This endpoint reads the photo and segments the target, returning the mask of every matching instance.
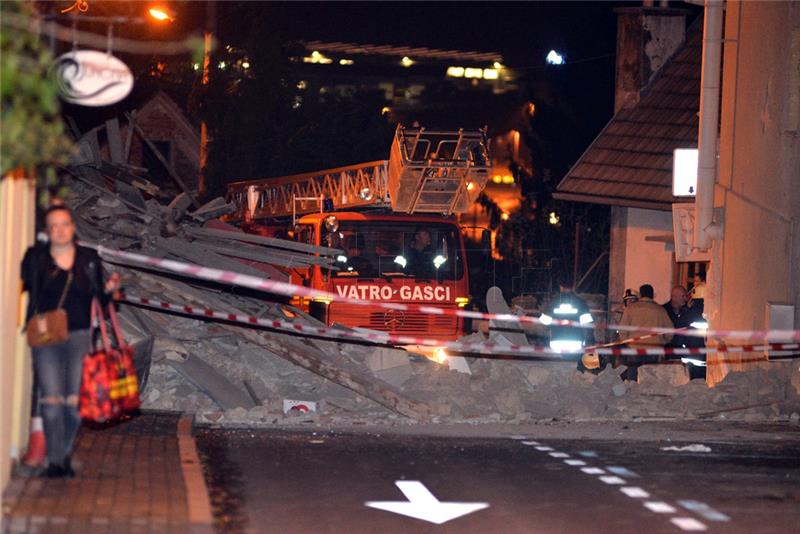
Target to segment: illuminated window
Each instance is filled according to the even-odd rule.
[[[354,64],[354,61],[351,59],[340,59],[339,62],[339,64],[345,66]]]
[[[479,68],[469,68],[469,67],[464,70],[464,76],[467,78],[482,78],[483,72],[483,70]]]
[[[494,69],[500,70],[504,68],[506,68],[500,63],[495,61],[493,64]]]
[[[298,89],[303,90],[307,88],[307,82],[304,80],[300,80],[296,85]]]
[[[498,79],[498,71],[495,69],[483,69],[483,78],[489,80],[494,80]]]
[[[408,67],[412,66],[415,62],[405,55],[401,60],[401,62],[402,66],[407,67]]]
[[[502,176],[500,175],[494,175],[492,178],[493,183],[499,184],[502,183]]]
[[[512,175],[503,175],[502,179],[502,183],[507,184],[512,184],[514,183],[514,179]]]
[[[464,71],[465,71],[464,67],[460,67],[452,66],[447,68],[447,76],[454,77],[464,77]]]

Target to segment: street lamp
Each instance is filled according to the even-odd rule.
[[[174,17],[172,13],[165,9],[160,7],[152,7],[148,9],[148,14],[154,19],[158,21],[167,21],[172,22],[174,21]]]

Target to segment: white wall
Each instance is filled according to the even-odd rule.
[[[719,170],[715,204],[722,209],[724,228],[723,241],[714,244],[713,288],[717,294],[718,313],[711,324],[733,329],[760,329],[766,326],[765,310],[767,301],[793,303],[800,314],[800,268],[791,258],[799,256],[797,234],[800,229],[800,74],[800,4],[787,2],[729,2],[726,15]]]
[[[674,244],[661,241],[648,241],[646,237],[667,238],[672,239],[673,229],[671,212],[633,208],[628,208],[625,238],[626,242],[624,278],[625,282],[625,288],[637,289],[644,284],[649,284],[653,286],[655,291],[655,301],[664,302],[669,299],[672,282]]]
[[[0,177],[0,318],[0,417],[0,496],[9,479],[12,458],[16,456],[27,441],[27,434],[31,380],[30,353],[21,334],[21,327],[24,320],[25,299],[20,298],[20,264],[23,254],[34,239],[35,192],[34,181],[20,177]]]
[[[706,308],[712,327],[728,329],[761,329],[767,327],[766,302],[781,302],[795,305],[795,328],[800,327],[800,163],[800,2],[741,2],[733,0],[727,2],[722,82],[722,98],[718,179],[715,194],[715,205],[723,223],[723,238],[712,246],[712,261],[706,296]],[[710,381],[718,382],[731,370],[745,369],[748,365],[733,362],[730,357],[709,374]]]

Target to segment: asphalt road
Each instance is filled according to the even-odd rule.
[[[783,533],[800,532],[800,440],[777,444],[704,442],[711,452],[665,451],[660,447],[690,445],[649,441],[534,440],[518,436],[502,439],[459,439],[367,434],[323,434],[277,431],[241,431],[198,429],[196,437],[211,494],[217,530],[226,532],[341,533],[447,532],[452,533],[625,533],[736,532]],[[430,521],[456,507],[438,503],[476,503],[472,508],[481,508],[438,525]],[[428,521],[384,510],[388,507],[425,515]]]

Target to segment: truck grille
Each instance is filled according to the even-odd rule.
[[[455,339],[459,334],[459,321],[456,316],[444,315],[430,315],[417,312],[407,312],[369,307],[332,303],[330,309],[329,320],[351,327],[359,327],[396,334],[413,335],[436,338]],[[456,308],[451,305],[446,308]]]

